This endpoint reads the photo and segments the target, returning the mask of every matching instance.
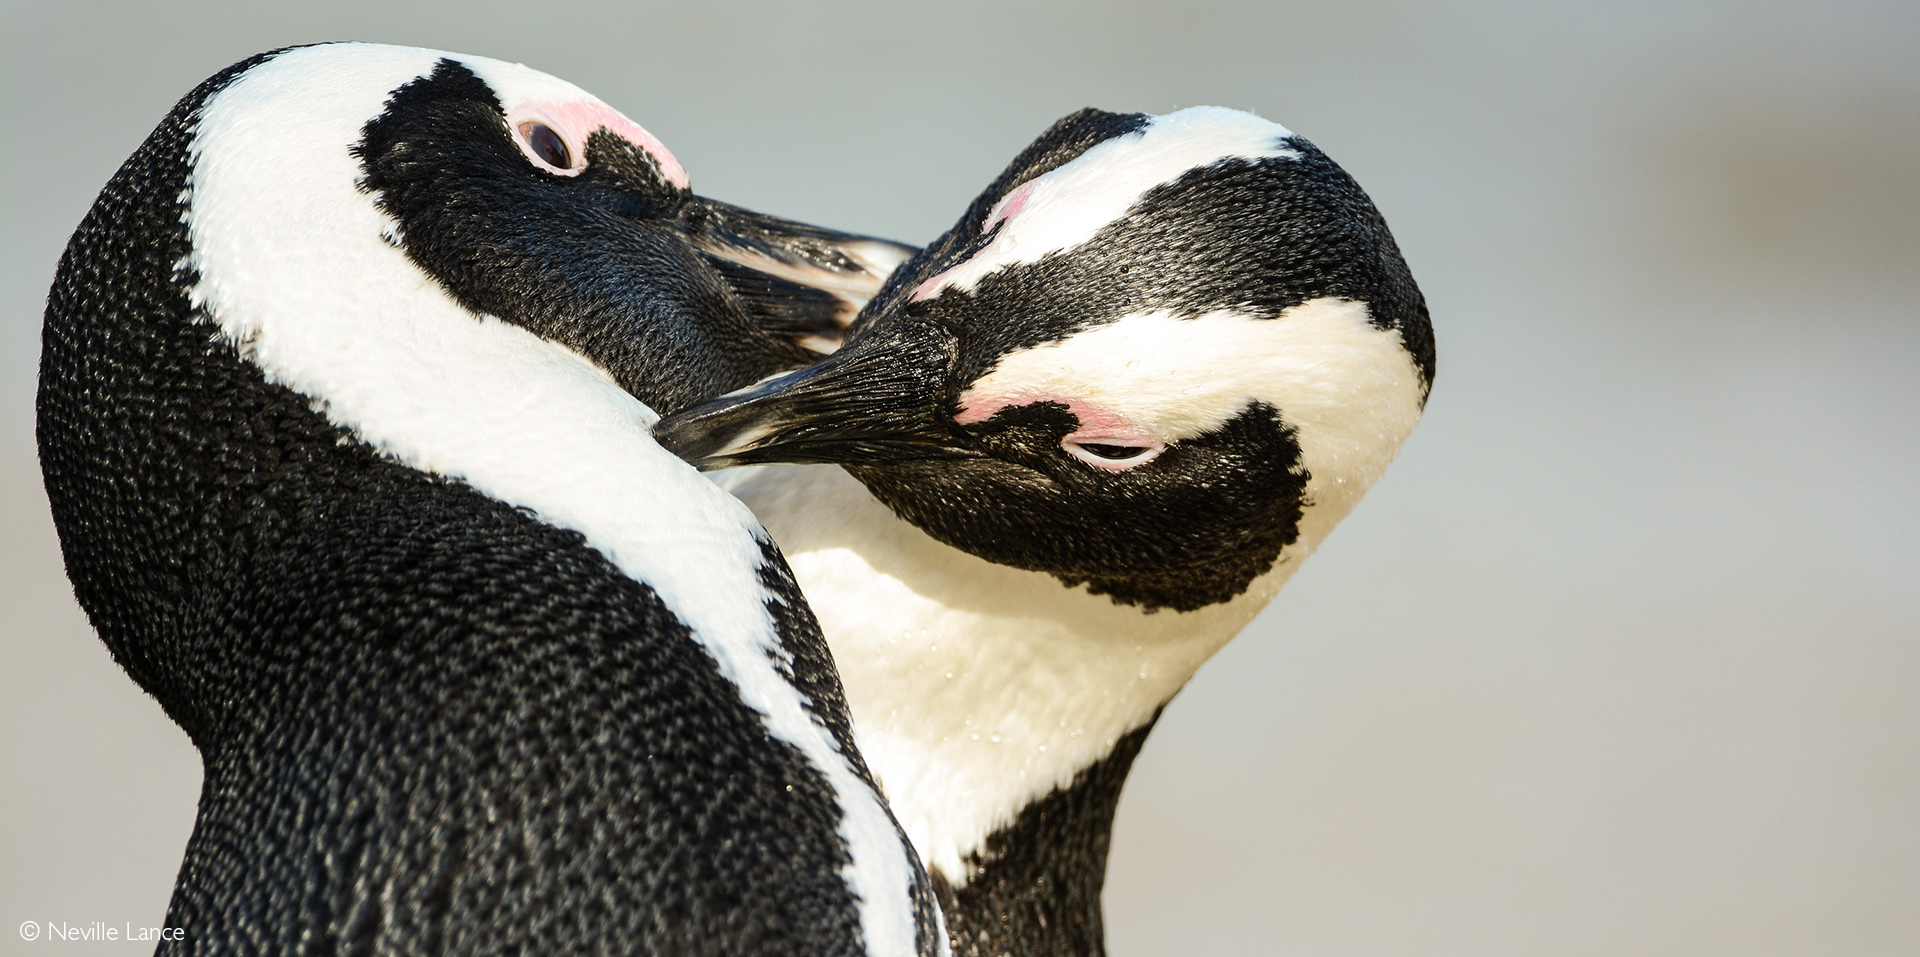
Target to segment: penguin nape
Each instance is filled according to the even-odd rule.
[[[1312,144],[1275,124],[1234,110],[1195,108],[1161,116],[1083,111],[1059,122],[1016,158],[953,228],[899,269],[860,315],[845,346],[818,365],[663,418],[655,438],[703,467],[820,462],[747,469],[726,485],[752,507],[787,554],[833,648],[864,754],[936,883],[957,955],[1102,953],[1100,898],[1114,808],[1128,769],[1160,711],[1202,663],[1245,626],[1380,475],[1419,418],[1431,385],[1435,353],[1426,305],[1384,222],[1360,187]]]
[[[263,53],[221,72],[187,95],[110,181],[70,242],[47,301],[36,428],[46,486],[76,596],[116,659],[193,738],[205,767],[199,810],[166,921],[185,932],[162,952],[334,953],[932,954],[947,948],[930,885],[856,751],[829,652],[783,558],[748,511],[648,437],[655,415],[810,362],[910,249],[765,217],[694,196],[676,159],[642,128],[573,86],[515,64],[409,48],[340,43]]]

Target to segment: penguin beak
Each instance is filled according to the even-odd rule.
[[[815,352],[829,354],[839,347],[851,322],[897,268],[919,251],[913,247],[878,238],[835,231],[759,213],[696,195],[682,217],[683,232],[740,298],[758,325]]]
[[[914,323],[899,323],[864,335],[814,367],[768,379],[756,385],[666,416],[655,426],[654,437],[661,445],[705,471],[743,465],[779,462],[802,463],[875,464],[937,458],[975,458],[982,454],[966,445],[966,436],[956,425],[943,387],[953,362],[955,342],[951,334]]]

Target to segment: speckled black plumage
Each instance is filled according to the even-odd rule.
[[[328,422],[306,397],[267,382],[188,302],[183,194],[192,128],[202,103],[270,53],[224,70],[187,96],[110,181],[70,242],[47,302],[38,404],[38,439],[46,486],[75,593],[113,656],[193,738],[206,770],[197,820],[166,922],[186,933],[162,953],[848,954],[861,952],[859,918],[839,868],[848,860],[833,792],[797,749],[777,741],[652,589],[623,575],[583,539],[458,483],[403,467]],[[784,564],[769,544],[761,597],[773,613],[795,680],[863,777],[826,647]],[[722,386],[698,379],[689,387],[659,354],[652,365],[628,364],[625,385],[671,399]],[[929,890],[921,885],[922,952],[932,952]],[[518,295],[553,280],[533,264]]]
[[[971,855],[972,879],[955,886],[935,871],[934,885],[946,914],[955,957],[1099,957],[1104,954],[1104,930],[1100,901],[1115,809],[1128,773],[1158,716],[1121,738],[1107,756],[1078,773],[1071,784],[1025,806],[1013,823],[994,832],[985,841],[985,852]]]

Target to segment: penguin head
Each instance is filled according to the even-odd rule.
[[[1019,156],[952,229],[899,270],[858,319],[847,345],[822,363],[663,419],[656,438],[704,468],[779,461],[840,463],[897,514],[946,544],[998,563],[1041,572],[1146,609],[1193,610],[1240,596],[1292,546],[1309,551],[1378,476],[1417,421],[1432,381],[1433,345],[1425,304],[1384,222],[1357,184],[1313,145],[1277,125],[1234,110],[1195,108],[1157,117],[1085,111],[1062,120]]]
[[[513,325],[573,350],[655,410],[671,409],[816,361],[911,248],[759,215],[694,194],[682,165],[657,137],[574,85],[516,64],[420,49],[362,44],[328,44],[272,54],[195,116],[194,167],[189,213],[194,232],[195,299],[231,322],[267,323],[322,309],[402,311],[406,282],[429,286],[470,313]],[[398,271],[376,246],[412,267]],[[309,342],[316,352],[345,344]]]

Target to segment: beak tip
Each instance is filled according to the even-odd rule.
[[[658,421],[652,435],[663,448],[703,471],[766,463],[873,463],[954,455],[950,437],[927,407],[936,379],[925,364],[868,346],[865,350],[842,351],[809,368],[772,377],[747,388],[672,413]]]
[[[719,410],[688,410],[662,418],[653,432],[654,439],[661,447],[704,472],[719,470],[747,463],[740,458],[741,453],[751,450],[759,439],[764,437],[766,429],[730,427],[724,419],[714,415],[713,411],[727,411],[723,405]]]

